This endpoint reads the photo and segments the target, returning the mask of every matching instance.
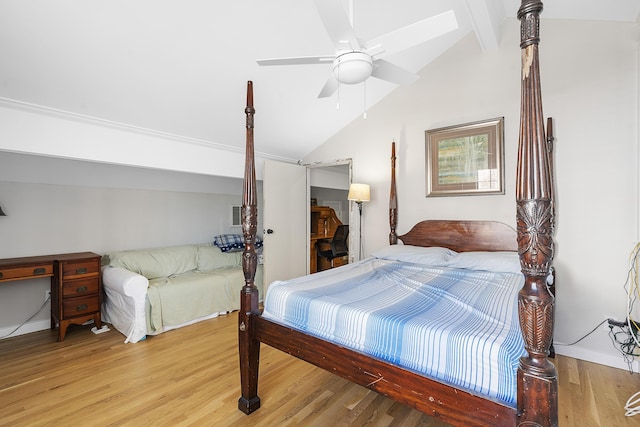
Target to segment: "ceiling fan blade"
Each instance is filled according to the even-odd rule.
[[[317,98],[322,98],[329,97],[334,93],[335,93],[339,86],[339,83],[335,77],[331,74]]]
[[[284,58],[260,59],[256,61],[258,65],[262,66],[281,65],[288,65],[311,64],[321,64],[332,63],[334,59],[334,56],[326,55],[322,56],[292,57]]]
[[[408,85],[418,80],[419,76],[391,63],[381,59],[379,59],[374,61],[373,65],[374,65],[371,76],[387,81],[401,85]]]
[[[346,49],[348,47],[353,50],[361,50],[360,43],[350,22],[349,18],[341,5],[340,0],[315,0],[316,7],[327,32],[333,43],[336,51]]]
[[[379,53],[378,49],[383,48],[380,54],[386,56],[407,49],[454,30],[458,28],[458,24],[453,9],[396,30],[371,40],[367,44],[368,49],[375,50],[374,55]]]

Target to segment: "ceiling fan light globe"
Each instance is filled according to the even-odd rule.
[[[373,62],[371,56],[362,52],[353,51],[340,54],[334,59],[333,68],[334,77],[341,83],[346,84],[356,84],[364,81],[370,76],[373,70]]]

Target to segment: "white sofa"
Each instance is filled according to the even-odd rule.
[[[218,247],[207,244],[200,244],[115,252],[103,255],[102,279],[104,294],[102,310],[103,320],[109,323],[126,336],[125,342],[137,342],[149,335],[154,335],[240,309],[240,292],[244,284],[241,252],[223,253]],[[258,265],[256,284],[262,296],[262,266]]]

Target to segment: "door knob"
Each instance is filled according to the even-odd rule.
[[[266,234],[272,234],[275,232],[271,229],[267,229],[266,232]]]

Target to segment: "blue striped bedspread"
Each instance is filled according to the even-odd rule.
[[[288,281],[273,282],[268,288],[263,317],[400,366],[448,384],[514,407],[516,403],[516,375],[519,359],[525,352],[517,315],[517,296],[524,280],[522,274],[467,270],[442,267],[429,267],[417,264],[374,258],[370,258],[357,263]]]

